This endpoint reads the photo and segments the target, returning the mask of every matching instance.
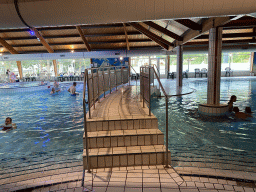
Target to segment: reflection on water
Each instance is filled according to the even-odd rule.
[[[186,85],[197,90],[197,91],[191,94],[180,97],[172,97],[169,101],[169,148],[172,154],[172,161],[174,166],[191,166],[191,163],[196,163],[197,166],[227,169],[232,169],[256,171],[256,155],[255,151],[256,147],[256,121],[255,117],[249,119],[245,121],[239,120],[235,120],[233,116],[227,117],[207,117],[200,115],[197,111],[199,103],[206,103],[207,95],[207,80],[187,80]],[[229,78],[221,80],[221,93],[220,97],[221,103],[227,103],[231,95],[236,95],[238,99],[234,106],[238,106],[243,111],[246,106],[250,106],[255,115],[256,111],[256,78]],[[152,110],[154,114],[159,120],[159,127],[164,133],[165,123],[165,99],[154,99]],[[163,83],[167,86],[170,86],[170,83]]]

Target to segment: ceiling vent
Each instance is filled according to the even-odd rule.
[[[65,55],[63,54],[61,55],[59,56],[61,57],[65,57]]]

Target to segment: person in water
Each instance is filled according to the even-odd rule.
[[[3,129],[1,130],[5,131],[11,129],[12,129],[12,118],[8,117],[7,117],[5,121],[5,124],[0,127],[3,127]]]
[[[251,115],[252,113],[251,108],[250,107],[246,107],[245,109],[245,113]]]
[[[50,93],[51,94],[52,94],[56,93],[55,88],[52,88],[52,89]]]
[[[241,119],[246,119],[248,117],[253,117],[249,114],[243,113],[244,112],[239,112],[239,108],[238,107],[234,107],[233,110],[235,113],[235,117]]]
[[[228,111],[231,112],[233,111],[233,103],[236,102],[237,97],[234,95],[232,95],[229,102],[228,103]]]
[[[70,94],[72,95],[76,95],[80,94],[76,92],[76,82],[73,82],[73,84],[68,90],[68,92],[72,93]]]
[[[60,92],[59,83],[55,80],[53,85],[57,93],[59,90]]]

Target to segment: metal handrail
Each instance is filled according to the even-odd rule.
[[[151,97],[150,86],[151,82],[150,71],[151,71],[150,69],[152,68],[156,77],[157,80],[165,96],[166,108],[166,157],[165,166],[168,167],[169,167],[168,162],[169,162],[168,159],[168,96],[164,88],[163,87],[159,77],[154,68],[155,67],[149,66],[144,66],[142,67],[141,68],[141,69],[144,68],[148,68],[149,70],[149,97],[150,95]],[[143,89],[142,95],[143,93],[142,99],[143,97],[143,108],[144,106],[144,99],[145,101],[144,96],[144,76],[142,77],[142,81],[141,85],[143,86],[142,91]],[[151,111],[151,104],[149,101],[149,108]],[[142,70],[140,70],[141,71],[142,73]],[[149,98],[150,101],[150,97]]]
[[[104,99],[105,97],[105,92],[108,91],[112,92],[111,81],[111,75],[110,77],[111,72],[110,70],[114,68],[114,70],[115,80],[113,89],[115,88],[117,91],[117,87],[124,84],[128,83],[129,77],[129,71],[127,71],[127,80],[128,81],[124,82],[124,70],[121,66],[120,68],[121,72],[121,80],[118,84],[117,81],[117,71],[118,67],[102,67],[100,70],[103,69],[102,74],[103,83],[103,87],[101,91],[100,89],[100,85],[99,80],[100,75],[99,75],[99,68],[97,68],[85,69],[84,85],[83,90],[83,103],[84,123],[84,129],[86,145],[86,147],[87,169],[89,173],[91,172],[90,167],[89,150],[88,145],[89,145],[87,129],[86,107],[86,103],[87,103],[88,103],[89,113],[89,118],[91,118],[91,107],[95,107],[95,103],[100,100],[100,94],[101,96],[104,92]],[[108,85],[109,83],[109,88],[105,89],[105,68],[107,69],[109,76],[109,80]],[[85,168],[84,170],[83,168],[82,187],[84,184]],[[88,98],[87,102],[86,102],[85,98],[86,92],[86,87],[87,85]],[[98,82],[96,85],[97,86],[95,89],[94,84],[94,79],[97,78]],[[92,90],[90,90],[89,81],[90,80],[92,80]],[[91,76],[89,79],[89,69],[91,72]],[[91,97],[91,93],[92,91],[93,98],[89,98]],[[93,71],[96,70],[94,74]],[[95,92],[96,89],[96,94]]]
[[[153,68],[155,67],[157,70],[159,76],[160,76],[160,72],[156,65],[154,64],[152,64]]]
[[[91,172],[90,169],[89,157],[88,140],[87,126],[86,113],[86,103],[85,98],[86,86],[86,82],[88,78],[88,72],[86,68],[85,70],[84,84],[83,91],[83,105],[84,121],[84,129],[86,144],[86,149],[87,165],[87,169],[89,173]],[[85,173],[85,169],[83,169],[82,186],[84,186],[84,179]],[[89,93],[88,96],[89,98]]]
[[[136,77],[135,75],[136,83],[136,87],[137,85],[137,73],[134,68],[130,65],[130,66],[135,73]]]

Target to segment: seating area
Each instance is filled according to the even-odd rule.
[[[202,68],[201,70],[198,68],[193,69],[195,70],[195,77],[196,79],[196,75],[200,75],[198,76],[202,78],[204,74],[206,78],[207,76],[207,69],[206,68]]]
[[[167,79],[171,78],[174,79],[176,74],[175,72],[169,72],[167,75]],[[183,72],[183,78],[188,78],[188,71],[187,70]]]
[[[231,73],[233,77],[233,72],[230,67],[226,67],[225,70],[225,75],[227,78],[227,75],[231,76]]]

